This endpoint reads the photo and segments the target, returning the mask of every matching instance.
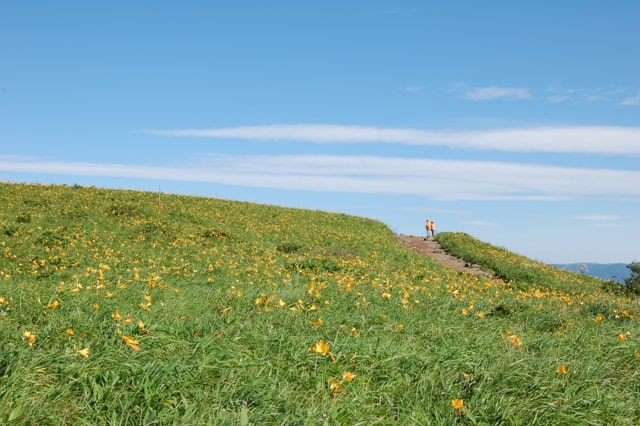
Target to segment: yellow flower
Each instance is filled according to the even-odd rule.
[[[322,340],[321,340],[317,342],[316,342],[314,346],[310,348],[310,351],[325,356],[329,355],[333,361],[335,361],[335,357],[329,350],[329,346],[327,343]]]
[[[624,342],[626,340],[626,336],[622,333],[618,335],[617,338],[619,342]]]
[[[74,332],[71,328],[67,328],[66,331],[66,333],[70,336],[74,336]]]
[[[515,335],[511,335],[507,337],[510,341],[511,345],[519,349],[522,344],[521,340]]]
[[[556,369],[557,373],[558,373],[562,375],[566,375],[568,372],[565,366],[564,365],[560,365],[559,367],[558,365],[557,371]]]
[[[45,307],[48,309],[54,309],[58,308],[59,304],[60,303],[56,300],[50,303]]]
[[[148,311],[150,311],[151,303],[149,302],[145,303],[140,303],[138,304],[139,308]]]
[[[342,393],[342,392],[341,388],[340,390],[341,382],[333,378],[328,378],[329,383],[329,387],[332,395],[336,395]]]
[[[123,340],[128,346],[137,351],[140,351],[139,342],[138,340],[134,339],[130,336],[122,335],[124,336],[121,336]]]
[[[597,316],[594,321],[595,322],[600,322],[604,320],[604,317],[601,315],[597,315]]]
[[[316,342],[314,346],[310,348],[310,351],[316,353],[323,354],[321,355],[326,356],[329,351],[329,345],[325,342],[321,340],[317,342]]]
[[[451,404],[454,410],[454,415],[457,417],[461,417],[463,414],[463,409],[466,413],[466,407],[464,407],[464,403],[463,399],[455,399],[451,401]]]
[[[25,331],[22,335],[22,337],[28,341],[30,347],[33,346],[33,345],[35,341],[36,335],[29,331]]]
[[[382,297],[386,299],[389,299],[393,296],[390,293],[384,292],[381,295]]]
[[[315,321],[311,321],[310,324],[313,326],[318,326],[322,324],[323,322],[324,321],[320,318],[317,318],[319,319]]]
[[[356,376],[355,374],[348,371],[343,371],[342,376],[343,380],[349,382],[354,380]]]
[[[77,350],[76,349],[76,353],[79,355],[80,355],[85,358],[88,358],[90,353],[89,348],[83,348],[85,349]]]

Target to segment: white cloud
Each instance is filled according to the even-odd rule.
[[[475,88],[465,92],[462,96],[463,98],[478,101],[502,99],[516,99],[520,100],[533,98],[531,91],[526,88],[510,88],[491,86],[492,87]]]
[[[587,225],[593,228],[620,228],[623,226],[621,221],[624,217],[619,215],[611,214],[587,214],[583,215],[579,215],[574,217],[574,219],[582,221],[587,222]]]
[[[625,99],[621,102],[621,105],[628,106],[635,106],[640,105],[640,92],[639,92],[634,96],[632,96]]]
[[[408,86],[410,87],[405,87],[401,89],[406,92],[411,92],[415,93],[423,91],[426,88],[423,86]]]
[[[404,195],[419,196],[443,200],[541,200],[640,198],[640,172],[600,169],[570,168],[498,162],[418,159],[363,156],[262,155],[214,155],[184,167],[81,163],[12,161],[0,159],[0,170],[11,172],[89,176],[102,176],[196,182],[207,182],[252,187],[313,191]]]
[[[551,95],[553,96],[549,96],[546,98],[547,102],[552,103],[562,103],[567,102],[572,100],[571,96],[565,95]]]
[[[609,223],[601,222],[597,222],[590,225],[593,227],[598,228],[622,228],[623,226],[619,223]]]
[[[619,220],[623,219],[623,217],[618,215],[606,214],[588,214],[584,215],[581,215],[573,217],[578,220],[595,221],[612,221]]]
[[[300,141],[318,143],[360,143],[369,142],[435,146],[447,146],[453,148],[523,152],[578,153],[620,155],[640,155],[640,127],[584,126],[512,128],[472,131],[436,131],[408,128],[393,128],[320,124],[284,124],[282,125],[250,126],[203,129],[148,130],[143,133],[161,136],[223,138],[275,141]]]

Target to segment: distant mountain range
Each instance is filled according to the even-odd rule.
[[[621,263],[606,264],[590,263],[575,263],[571,264],[557,264],[551,265],[559,268],[577,273],[581,273],[606,280],[613,279],[620,284],[624,283],[624,279],[630,276],[630,271],[627,267],[627,264]]]

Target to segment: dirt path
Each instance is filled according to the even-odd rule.
[[[470,264],[460,259],[449,254],[431,237],[427,238],[416,236],[412,236],[401,234],[396,234],[395,237],[400,243],[409,249],[421,255],[429,258],[438,263],[442,264],[460,272],[464,272],[479,275],[486,279],[496,279],[494,275],[487,271],[483,270],[476,265]]]

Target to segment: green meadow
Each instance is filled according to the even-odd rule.
[[[495,272],[500,279],[488,280],[450,270],[401,247],[385,224],[361,217],[208,198],[94,188],[0,183],[0,425],[522,425],[541,424],[640,425],[640,300],[615,290],[610,283],[553,268],[459,233],[441,233],[437,238],[448,251]]]

